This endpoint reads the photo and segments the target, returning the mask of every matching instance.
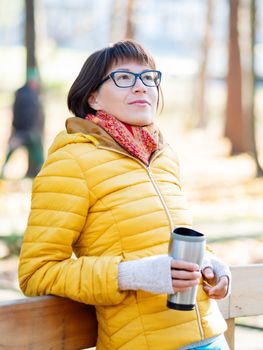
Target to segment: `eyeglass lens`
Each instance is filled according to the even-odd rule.
[[[136,80],[136,78],[141,77],[143,84],[150,87],[154,87],[159,85],[160,81],[160,75],[158,71],[148,71],[140,74],[141,75],[136,75],[132,73],[128,72],[115,72],[112,76],[113,80],[114,80],[116,85],[120,87],[129,87],[134,85]]]

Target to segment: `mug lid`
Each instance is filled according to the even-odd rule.
[[[203,241],[205,240],[205,236],[204,234],[192,229],[184,227],[178,227],[177,229],[176,227],[172,233],[172,237],[175,239],[192,242],[194,242],[199,241],[197,242]]]

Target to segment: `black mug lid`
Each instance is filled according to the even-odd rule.
[[[184,227],[176,227],[172,233],[172,237],[180,240],[189,241],[201,241],[205,240],[205,236],[204,234],[192,229]]]

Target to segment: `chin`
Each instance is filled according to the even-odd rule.
[[[149,125],[153,123],[153,119],[152,118],[150,119],[140,120],[140,122],[136,125],[141,126],[145,126]]]
[[[137,118],[136,120],[133,120],[131,124],[134,125],[141,126],[145,126],[150,124],[153,123],[153,118],[149,116],[149,117],[142,116],[141,118]]]
[[[115,115],[117,119],[118,119],[123,122],[134,126],[144,126],[148,125],[152,123],[154,119],[152,115],[145,115],[137,113],[133,113],[131,114],[122,116],[120,115]]]

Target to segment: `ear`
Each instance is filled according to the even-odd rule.
[[[89,97],[88,99],[88,103],[90,107],[97,111],[97,110],[101,109],[100,103],[98,101],[98,96],[97,92],[93,92]]]

